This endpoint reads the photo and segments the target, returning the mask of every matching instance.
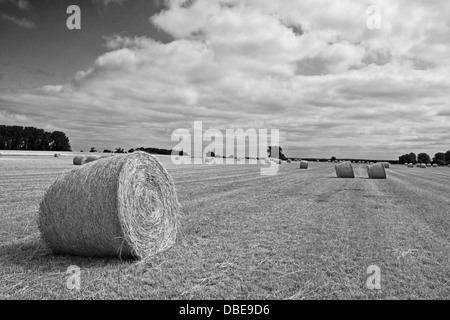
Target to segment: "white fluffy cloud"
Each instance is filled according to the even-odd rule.
[[[187,1],[165,1],[166,9],[150,18],[151,22],[175,38],[171,43],[163,44],[148,38],[114,36],[107,39],[107,52],[98,58],[90,69],[78,72],[71,83],[28,90],[0,91],[0,101],[2,120],[13,123],[19,115],[31,124],[47,123],[68,133],[76,147],[102,143],[105,147],[149,145],[171,147],[170,136],[173,129],[192,126],[194,120],[203,120],[205,127],[224,128],[280,128],[283,139],[282,145],[288,153],[309,156],[359,156],[392,158],[409,151],[425,151],[431,153],[448,149],[450,134],[448,130],[450,79],[450,7],[447,1],[375,1],[381,8],[382,29],[370,30],[366,27],[367,9],[372,3],[368,1],[345,1],[201,0]]]

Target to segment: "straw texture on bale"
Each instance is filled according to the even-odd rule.
[[[336,174],[338,178],[355,178],[354,172],[353,169],[352,164],[348,162],[343,162],[345,163],[336,164],[335,167]]]
[[[389,169],[390,167],[390,163],[388,162],[384,162],[383,164],[384,168],[385,168]]]
[[[75,165],[84,165],[86,162],[86,157],[84,156],[76,156],[75,158],[74,156],[73,163]]]
[[[387,179],[385,167],[383,164],[384,163],[374,163],[376,164],[369,165],[367,166],[367,170],[369,178],[370,179]]]
[[[300,167],[298,168],[303,169],[308,169],[308,163],[307,161],[303,161],[303,159],[300,163]]]
[[[142,152],[136,152],[131,154],[112,157],[108,157],[65,172],[49,188],[40,204],[38,224],[42,237],[54,254],[68,254],[91,257],[131,257],[137,259],[145,259],[174,246],[179,230],[179,216],[180,208],[172,179],[164,167],[152,155]]]

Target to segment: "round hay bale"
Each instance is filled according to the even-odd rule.
[[[84,165],[86,162],[86,157],[84,156],[76,156],[75,158],[74,156],[73,163],[75,165]]]
[[[384,168],[389,169],[390,167],[390,163],[388,162],[384,162],[383,164]]]
[[[43,239],[54,254],[67,254],[90,257],[130,257],[142,260],[174,246],[179,230],[179,216],[180,208],[172,179],[166,170],[154,156],[144,152],[136,152],[131,154],[112,157],[91,163],[65,172],[50,186],[40,204],[38,225]]]
[[[410,163],[406,165],[410,168],[413,168],[414,167],[413,163]]]
[[[367,168],[369,179],[387,179],[385,167],[383,163],[375,163],[377,164],[368,165]]]
[[[432,166],[430,162],[429,164],[428,162],[427,167],[431,167]]]
[[[289,158],[287,161],[287,163],[291,163],[292,162]]]
[[[336,174],[338,178],[355,178],[354,172],[353,169],[352,164],[348,162],[343,162],[345,163],[336,164],[335,167]]]
[[[88,163],[96,161],[102,158],[101,156],[87,156],[86,159],[86,163]]]
[[[435,168],[439,166],[437,164],[433,164],[432,167],[436,167]]]
[[[420,166],[420,168],[427,168],[428,166],[424,163],[422,163],[418,166]]]
[[[61,157],[61,154],[54,154],[54,157]]]
[[[303,159],[300,163],[300,167],[298,168],[303,169],[308,169],[308,163],[307,161],[303,161]]]

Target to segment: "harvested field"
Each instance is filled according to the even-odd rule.
[[[311,162],[308,170],[298,170],[298,166],[280,166],[278,176],[260,176],[260,165],[173,165],[168,157],[158,157],[172,176],[182,208],[182,223],[184,236],[175,247],[142,263],[112,259],[96,259],[71,256],[54,256],[40,243],[37,225],[38,205],[46,189],[62,171],[73,168],[73,157],[63,156],[59,158],[30,156],[26,157],[7,156],[0,159],[0,217],[2,221],[0,228],[0,298],[5,299],[292,299],[447,299],[450,295],[450,188],[450,170],[447,166],[424,170],[391,164],[388,180],[368,180],[366,165],[354,165],[355,179],[336,179],[334,164]],[[81,291],[71,291],[66,288],[67,268],[74,264],[81,268]],[[367,290],[367,267],[377,265],[381,270],[381,290]]]

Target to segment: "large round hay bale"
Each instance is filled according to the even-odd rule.
[[[420,168],[427,168],[428,167],[425,163],[421,163],[420,165],[419,163]]]
[[[179,216],[180,208],[171,176],[155,157],[145,152],[136,152],[131,154],[105,158],[65,172],[49,188],[40,204],[38,224],[43,240],[55,254],[68,254],[92,257],[132,257],[138,259],[145,259],[174,246],[179,228]]]
[[[413,168],[414,167],[413,163],[410,163],[406,165],[410,168]]]
[[[432,167],[436,167],[435,168],[439,166],[437,164],[433,164]]]
[[[387,179],[385,167],[383,164],[384,163],[374,163],[376,164],[368,165],[367,168],[369,179]]]
[[[308,169],[308,162],[303,160],[300,162],[300,164],[299,168],[302,169]]]
[[[430,162],[429,164],[428,162],[427,167],[431,167],[432,166]]]
[[[343,162],[345,163],[336,164],[335,167],[336,174],[338,178],[355,178],[354,172],[353,169],[352,164],[348,162]]]
[[[383,164],[384,168],[389,169],[390,167],[390,163],[388,162],[383,162]]]
[[[82,165],[86,163],[86,157],[84,156],[76,156],[75,158],[74,156],[73,163],[75,165]]]

